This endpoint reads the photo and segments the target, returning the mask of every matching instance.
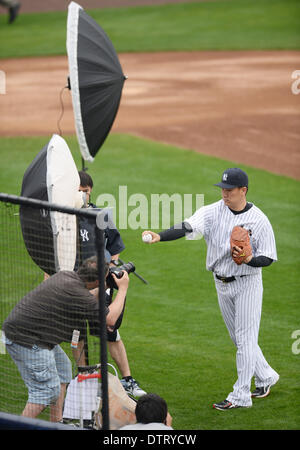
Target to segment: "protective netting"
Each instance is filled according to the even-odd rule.
[[[78,225],[83,216],[37,208],[0,201],[0,326],[1,330],[0,357],[0,411],[16,414],[21,414],[28,405],[41,410],[39,417],[48,420],[60,420],[65,400],[64,388],[78,375],[78,365],[98,364],[100,359],[99,320],[99,293],[90,291],[86,287],[86,280],[92,282],[95,278],[99,279],[99,273],[93,259],[82,272],[76,272],[83,262],[82,242],[85,238],[85,252],[97,261],[97,250],[94,239],[89,240],[86,234],[81,233]],[[77,392],[75,401],[68,402],[68,408],[71,418],[78,418],[78,412],[86,418],[83,408],[86,402]],[[100,407],[96,400],[100,395],[92,380],[94,405]],[[88,220],[95,222],[95,218],[89,216]],[[100,378],[93,378],[99,384]],[[72,404],[75,412],[72,417]],[[78,410],[78,401],[82,403]],[[91,395],[85,391],[84,396]]]

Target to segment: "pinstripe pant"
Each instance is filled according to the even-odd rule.
[[[233,391],[227,396],[227,400],[237,405],[244,406],[252,406],[251,391],[251,379],[255,375],[255,383],[257,387],[265,386],[274,383],[278,380],[279,376],[270,366],[267,362],[258,344],[258,338],[261,314],[263,290],[261,274],[245,276],[241,278],[237,277],[236,281],[229,283],[225,283],[215,278],[216,287],[220,309],[231,338],[237,348],[236,357],[237,374],[238,376],[237,380],[233,387]]]

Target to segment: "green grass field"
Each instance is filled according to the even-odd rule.
[[[125,261],[134,261],[137,270],[150,284],[145,285],[132,275],[125,316],[121,330],[121,334],[127,349],[132,372],[148,392],[155,392],[166,398],[174,421],[174,428],[183,430],[270,429],[290,430],[299,428],[299,356],[292,353],[292,331],[299,329],[299,241],[297,237],[300,214],[299,201],[300,187],[297,181],[242,165],[248,172],[251,182],[248,197],[267,214],[273,226],[277,242],[279,262],[264,270],[264,301],[259,342],[269,362],[281,375],[280,381],[267,399],[255,401],[251,409],[233,411],[229,414],[212,410],[212,402],[225,399],[236,379],[235,352],[219,311],[212,275],[205,270],[205,245],[203,241],[179,241],[150,246],[143,244],[140,237],[142,230],[121,230],[126,247],[122,255]],[[150,203],[150,193],[203,193],[206,204],[219,199],[220,190],[213,186],[225,168],[235,164],[196,153],[124,135],[113,135],[109,137],[94,163],[89,165],[89,171],[95,182],[93,201],[103,192],[112,193],[118,201],[118,185],[128,186],[128,197],[134,193],[143,193]],[[4,138],[0,140],[2,170],[0,191],[19,194],[24,171],[38,151],[46,144],[48,138]],[[18,276],[13,255],[1,264],[2,284],[16,300],[23,290],[39,277],[39,271],[24,253],[24,269],[16,282],[11,282]],[[14,403],[21,411],[27,395],[12,364],[11,368],[16,378],[15,393],[22,388],[22,395],[17,395]],[[81,162],[75,137],[67,137],[67,141],[79,168]],[[98,361],[98,345],[91,340],[90,359],[94,362]],[[9,356],[0,355],[5,360],[8,364]],[[135,208],[128,206],[128,215]],[[5,272],[11,272],[7,282]],[[5,242],[2,229],[2,247]],[[6,400],[0,397],[0,406]],[[69,344],[64,346],[69,352]]]
[[[196,50],[229,50],[300,49],[300,4],[298,0],[227,0],[229,1],[199,2],[153,6],[93,10],[88,12],[103,28],[109,36],[118,52]],[[0,49],[0,58],[66,54],[66,25],[67,11],[44,14],[22,14],[11,28],[6,26],[7,19],[5,15],[0,16],[0,40],[3,44]]]

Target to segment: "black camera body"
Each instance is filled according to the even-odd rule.
[[[112,276],[113,273],[119,280],[123,276],[124,272],[130,273],[135,271],[135,267],[133,263],[129,262],[115,267],[113,266],[109,267],[109,272],[107,277],[106,280],[107,285],[109,288],[118,289],[118,287],[115,282]]]

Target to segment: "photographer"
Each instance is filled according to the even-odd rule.
[[[5,335],[6,349],[17,366],[28,389],[28,400],[22,415],[28,417],[35,418],[50,404],[50,421],[58,421],[62,420],[62,408],[66,386],[72,378],[71,362],[59,345],[62,342],[70,342],[74,329],[81,330],[85,325],[85,321],[90,319],[95,321],[95,317],[99,317],[98,284],[98,272],[96,256],[84,261],[77,271],[61,271],[48,278],[22,298],[12,311],[4,323],[2,329]],[[106,323],[109,328],[113,328],[123,309],[129,282],[128,274],[124,272],[122,278],[118,279],[115,275],[111,275],[119,289],[114,300],[106,309]],[[108,271],[108,265],[106,265],[106,275]]]
[[[120,335],[119,330],[123,315],[122,313],[114,330],[108,330],[107,339],[109,352],[112,358],[115,362],[122,376],[121,383],[127,393],[137,398],[147,393],[140,387],[138,382],[132,377],[126,350],[124,343]],[[117,263],[120,253],[126,248],[119,232],[114,223],[110,220],[108,225],[105,229],[105,259],[113,269]],[[79,225],[80,258],[83,260],[95,254],[96,250],[95,242],[94,223],[85,218],[80,218]],[[96,205],[90,202],[93,188],[93,180],[87,172],[79,170],[80,184],[79,190],[85,193],[86,199],[84,207],[96,209]],[[82,366],[87,364],[86,359],[87,355],[84,346],[87,339],[86,327],[84,332],[81,333],[77,349],[73,349],[73,355],[78,365]],[[110,295],[106,295],[107,307],[112,300],[113,291],[111,290]],[[91,334],[93,334],[93,325],[89,320],[89,326]]]

